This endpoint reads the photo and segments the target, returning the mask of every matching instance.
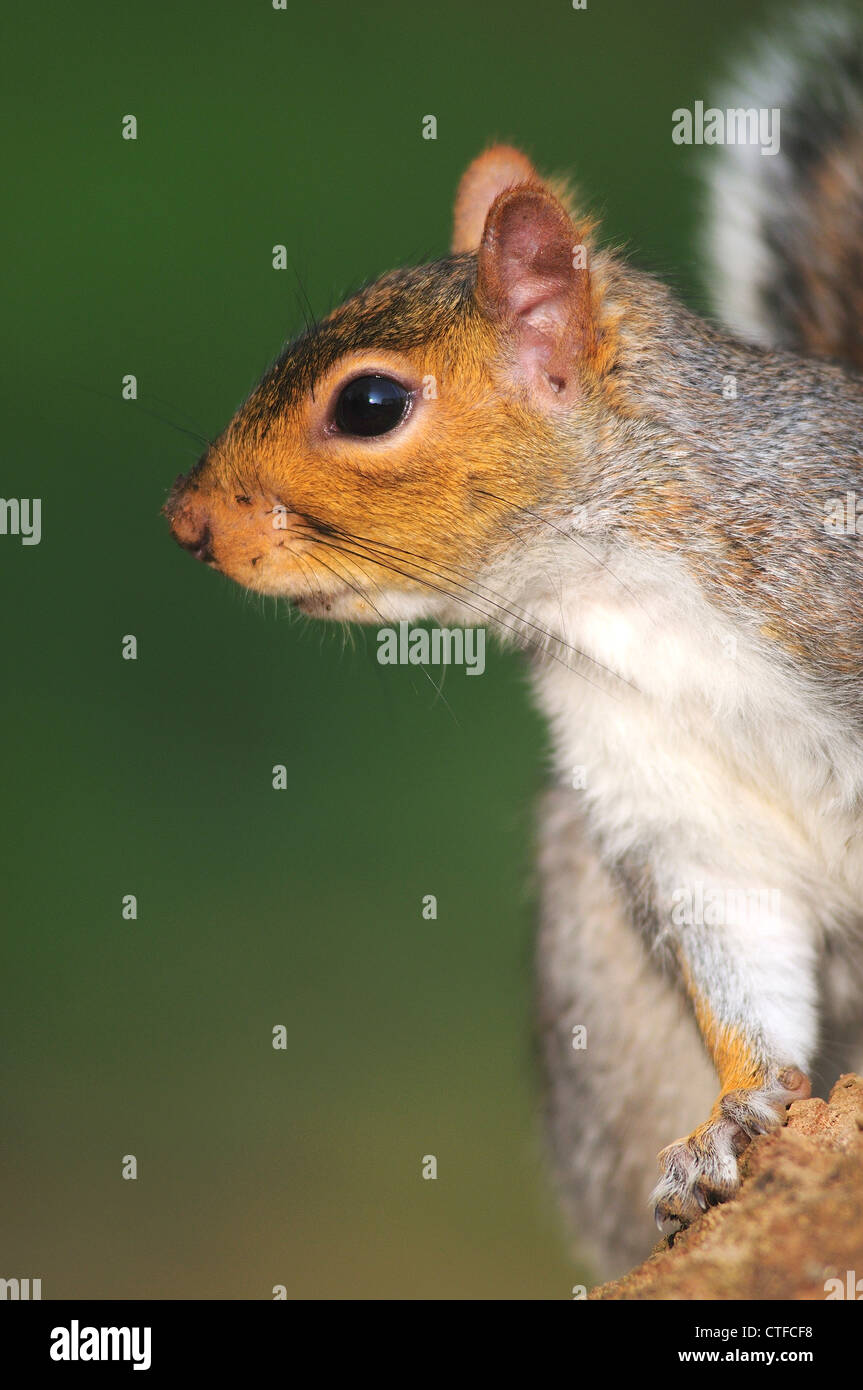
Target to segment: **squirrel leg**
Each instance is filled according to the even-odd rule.
[[[627,895],[604,866],[585,826],[582,795],[557,787],[543,799],[540,847],[542,906],[537,955],[538,987],[538,1033],[545,1073],[545,1120],[556,1185],[577,1249],[577,1257],[592,1267],[593,1277],[615,1278],[648,1256],[656,1235],[647,1202],[658,1150],[674,1135],[685,1132],[708,1113],[715,1091],[715,1077],[690,1009],[683,1007],[678,982],[663,970],[631,917]],[[586,1036],[577,1046],[573,1028],[583,1025]]]
[[[815,956],[806,932],[781,912],[761,905],[711,926],[689,921],[672,928],[672,946],[705,1045],[719,1075],[720,1093],[707,1120],[686,1137],[666,1146],[659,1155],[662,1176],[652,1195],[657,1224],[669,1218],[688,1223],[709,1206],[730,1198],[739,1186],[738,1157],[754,1137],[779,1127],[791,1102],[811,1095],[808,1073],[815,1042]],[[712,901],[729,902],[729,889],[723,888]]]

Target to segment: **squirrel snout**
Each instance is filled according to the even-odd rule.
[[[212,548],[212,531],[208,514],[205,507],[193,497],[184,496],[180,493],[173,493],[164,507],[164,512],[168,519],[172,535],[179,545],[203,562],[213,562],[215,558]]]

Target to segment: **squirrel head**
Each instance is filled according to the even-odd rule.
[[[451,613],[479,575],[517,544],[517,521],[571,482],[573,459],[588,448],[583,426],[601,362],[585,225],[576,226],[563,188],[542,180],[523,153],[497,145],[470,164],[457,191],[451,256],[437,262],[384,275],[289,345],[195,468],[176,482],[165,508],[175,539],[200,559],[253,591],[287,597],[307,614],[371,622]]]

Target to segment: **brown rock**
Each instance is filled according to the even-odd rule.
[[[825,1281],[837,1277],[844,1282],[850,1269],[863,1278],[863,1077],[844,1074],[832,1089],[829,1102],[816,1098],[793,1103],[785,1127],[752,1143],[741,1161],[742,1185],[735,1200],[711,1210],[686,1229],[662,1240],[646,1262],[617,1281],[593,1288],[590,1299],[726,1300],[731,1299],[825,1299]]]

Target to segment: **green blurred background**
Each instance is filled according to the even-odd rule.
[[[520,142],[544,169],[573,172],[613,238],[699,303],[695,265],[697,190],[691,153],[671,144],[671,110],[703,96],[762,8],[747,0],[694,8],[690,1],[484,4],[271,5],[269,0],[22,7],[5,25],[6,201],[3,256],[8,272],[4,495],[43,498],[43,541],[37,548],[0,536],[5,591],[2,1206],[2,1277],[42,1277],[44,1297],[269,1297],[278,1283],[294,1298],[564,1298],[590,1271],[568,1249],[544,1166],[532,1041],[532,814],[546,755],[519,658],[494,652],[483,680],[450,672],[441,701],[419,671],[377,666],[373,633],[357,632],[354,644],[246,595],[175,548],[158,513],[168,486],[201,449],[143,408],[212,436],[302,319],[297,278],[271,268],[271,247],[284,243],[317,314],[373,274],[446,251],[452,193],[462,167],[494,136]],[[122,376],[138,376],[139,404],[120,401]],[[271,789],[273,764],[288,765],[290,791]],[[138,116],[138,142],[120,139],[124,114]],[[138,895],[138,921],[122,920],[121,897]],[[125,633],[138,636],[138,661],[120,659]],[[438,921],[422,920],[421,897],[437,894]],[[138,1181],[121,1180],[123,1155],[138,1156]],[[438,141],[421,139],[422,116],[438,116]],[[420,1178],[426,1153],[438,1156],[438,1181]],[[272,1027],[287,1026],[287,1051],[272,1050]]]

